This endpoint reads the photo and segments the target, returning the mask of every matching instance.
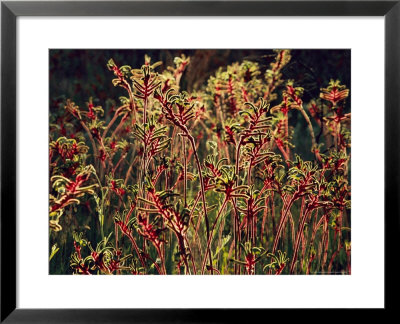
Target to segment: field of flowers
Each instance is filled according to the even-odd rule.
[[[190,50],[128,51],[50,50],[49,178],[49,274],[178,274],[197,275],[244,274],[351,274],[350,170],[350,52],[345,50]]]

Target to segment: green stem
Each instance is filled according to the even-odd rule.
[[[198,170],[201,188],[201,195],[203,206],[203,210],[206,224],[207,240],[209,240],[210,236],[209,219],[208,219],[206,202],[205,195],[205,191],[204,180],[202,174],[202,170],[195,143],[193,136],[191,135],[187,132],[186,135],[188,138],[191,144],[193,152],[196,162]],[[212,258],[211,251],[208,249],[209,250],[205,252],[209,254],[209,260],[211,268],[211,274],[213,274],[212,265]]]
[[[205,249],[210,251],[211,247],[211,242],[213,237],[213,233],[219,218],[222,212],[225,208],[226,205],[228,201],[225,197],[224,201],[219,210],[216,218],[210,233],[210,235],[207,242],[207,249]],[[202,274],[204,274],[205,267],[207,258],[206,256],[203,261],[202,268]],[[211,265],[212,267],[212,264]]]
[[[102,239],[104,239],[104,202],[105,196],[103,188],[99,178],[96,172],[94,172],[95,177],[97,180],[99,184],[99,189],[100,187],[102,197],[101,200],[100,209],[99,207],[100,213],[99,218],[101,233]]]

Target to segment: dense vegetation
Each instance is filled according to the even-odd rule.
[[[323,70],[311,87],[307,74],[318,74],[315,67],[298,68],[293,80],[285,77],[295,55],[318,55],[319,51],[302,51],[277,50],[255,55],[204,74],[186,73],[193,62],[184,54],[175,57],[172,65],[166,66],[146,55],[141,65],[132,67],[111,58],[101,68],[108,72],[109,83],[122,91],[118,99],[106,95],[102,73],[96,76],[96,82],[91,84],[93,93],[84,103],[72,98],[53,97],[58,74],[55,64],[63,51],[51,51],[50,121],[49,158],[50,273],[105,274],[350,274],[350,125],[349,90],[341,81],[327,76],[331,69]],[[74,84],[76,94],[80,93],[82,85]],[[344,69],[345,78],[349,83],[349,70]],[[337,57],[330,55],[328,65]]]

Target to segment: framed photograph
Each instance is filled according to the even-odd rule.
[[[52,1],[42,2],[2,1],[1,10],[1,320],[7,323],[32,322],[219,322],[234,321],[239,312],[264,314],[268,311],[284,309],[392,309],[396,279],[391,262],[396,252],[393,238],[399,235],[398,185],[399,25],[400,6],[398,1],[94,1]]]

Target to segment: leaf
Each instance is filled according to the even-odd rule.
[[[51,260],[54,256],[59,250],[58,246],[57,248],[57,243],[56,243],[52,246],[51,253],[49,259],[50,262]]]

